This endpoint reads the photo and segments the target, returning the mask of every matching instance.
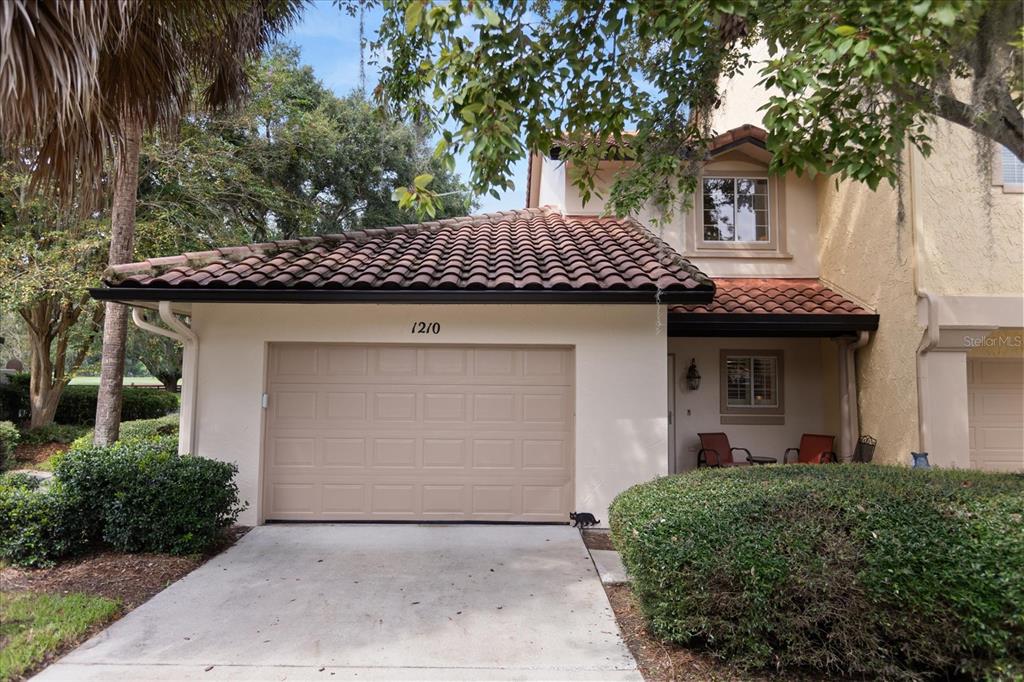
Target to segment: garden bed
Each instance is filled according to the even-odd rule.
[[[160,554],[129,554],[112,551],[103,551],[63,561],[50,568],[27,569],[8,566],[0,569],[0,580],[5,596],[12,600],[47,595],[72,600],[66,606],[75,613],[61,614],[60,604],[46,604],[34,610],[44,612],[33,621],[26,618],[22,630],[32,638],[5,633],[0,640],[0,670],[10,676],[0,678],[14,680],[26,679],[126,613],[130,611],[235,543],[251,529],[236,525],[226,532],[223,541],[203,555],[179,556]],[[27,668],[4,670],[3,663],[21,661],[31,650],[42,651]],[[82,622],[83,605],[78,602],[86,602],[94,619],[90,622]],[[20,646],[22,652],[3,652],[6,646]],[[117,605],[116,610],[104,607],[104,599]]]

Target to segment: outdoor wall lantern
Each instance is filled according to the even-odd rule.
[[[701,382],[701,376],[695,363],[695,359],[691,359],[691,363],[690,363],[686,373],[686,383],[689,390],[694,391],[699,389]]]

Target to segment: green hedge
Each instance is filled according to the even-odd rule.
[[[130,421],[157,418],[176,411],[181,400],[178,394],[155,388],[124,387],[122,399],[122,421]],[[65,388],[58,405],[54,420],[58,424],[81,425],[92,425],[95,420],[98,386],[92,385],[70,385]],[[29,415],[29,374],[13,375],[10,383],[0,386],[0,418],[16,421],[26,420]]]
[[[180,399],[178,394],[159,389],[147,388],[125,387],[123,391],[121,421],[131,421],[161,417],[177,410],[179,406]],[[58,405],[55,422],[62,424],[92,425],[95,420],[98,386],[74,385],[66,387]]]
[[[876,678],[915,678],[938,675],[1002,678],[1024,675],[1024,476],[948,470],[917,470],[869,465],[789,465],[735,469],[707,469],[635,486],[616,497],[610,511],[611,535],[633,580],[633,588],[654,633],[672,642],[704,645],[715,654],[752,669],[803,669]]]
[[[13,465],[13,453],[20,440],[20,433],[13,423],[6,421],[0,421],[0,471],[9,468]]]
[[[154,419],[148,419],[123,422],[120,425],[118,442],[125,442],[150,439],[171,436],[177,438],[179,429],[179,414],[174,413]],[[69,449],[77,451],[91,447],[93,439],[93,431],[89,430],[73,441]]]
[[[0,484],[0,558],[24,565],[46,565],[59,558],[101,544],[125,552],[199,553],[209,548],[245,507],[239,502],[237,485],[232,481],[238,469],[232,464],[177,453],[177,441],[174,436],[114,444],[106,448],[86,448],[65,454],[56,465],[52,484],[34,489],[11,482]]]

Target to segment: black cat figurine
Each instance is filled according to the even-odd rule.
[[[596,519],[593,514],[585,512],[572,512],[569,515],[573,527],[577,527],[581,528],[598,525],[601,520]]]

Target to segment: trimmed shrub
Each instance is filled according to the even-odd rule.
[[[52,423],[48,425],[23,431],[21,435],[21,442],[35,445],[51,443],[60,443],[65,444],[73,442],[87,431],[87,427],[77,425]]]
[[[78,520],[58,485],[42,487],[38,479],[24,474],[9,474],[0,479],[0,558],[25,566],[39,567],[52,565],[56,559],[79,551],[83,546]]]
[[[56,466],[53,482],[42,486],[26,477],[9,476],[0,479],[0,557],[21,565],[35,566],[48,565],[55,559],[101,544],[126,552],[198,553],[209,549],[245,507],[239,502],[237,485],[232,480],[238,469],[232,464],[191,456],[178,456],[176,437],[169,436],[119,443],[107,448],[90,447],[65,454]]]
[[[13,464],[13,453],[20,440],[20,433],[13,423],[6,421],[0,421],[0,471],[10,468]]]
[[[106,448],[89,448],[67,453],[56,466],[55,475],[74,506],[85,520],[85,532],[91,541],[101,540],[118,550],[130,552],[163,552],[182,554],[202,552],[211,546],[245,507],[238,500],[238,489],[233,479],[238,470],[235,465],[198,457],[177,455],[177,438],[161,437],[152,439],[121,442]]]
[[[149,419],[121,422],[118,442],[128,442],[170,436],[177,438],[179,429],[179,413],[173,413],[163,417]],[[76,451],[92,447],[93,431],[89,430],[80,437],[74,440],[69,449]]]
[[[1024,476],[864,465],[834,466],[791,465],[735,469],[706,469],[635,486],[616,497],[610,512],[611,535],[633,580],[633,588],[656,636],[678,643],[703,644],[715,654],[749,668],[813,669],[824,672],[881,678],[919,678],[938,674],[997,678],[1024,675]]]
[[[29,417],[29,387],[30,375],[26,373],[19,373],[9,376],[6,383],[0,383],[0,419],[20,423]]]
[[[178,394],[158,389],[148,388],[124,387],[123,392],[121,417],[123,421],[129,421],[161,417],[177,410],[179,406],[180,399]],[[94,423],[97,403],[98,386],[74,385],[66,387],[58,405],[55,417],[56,423],[65,424],[90,425]]]

